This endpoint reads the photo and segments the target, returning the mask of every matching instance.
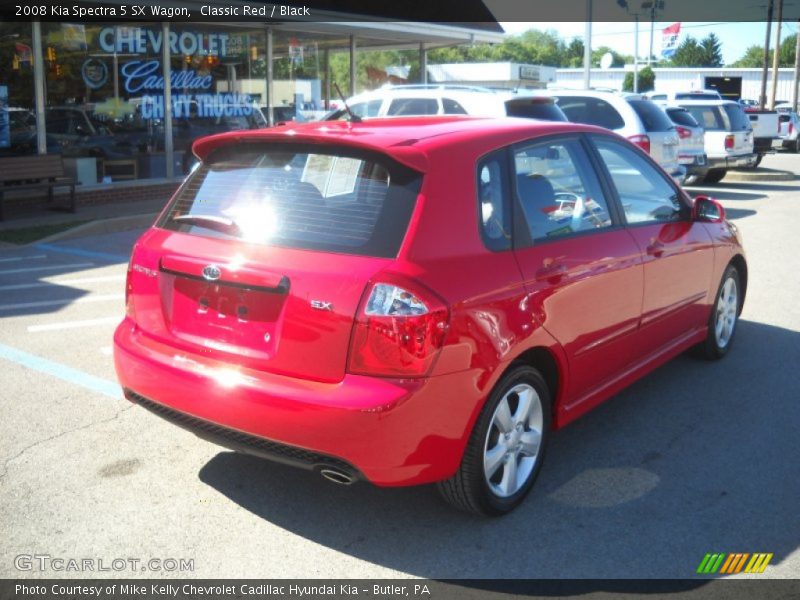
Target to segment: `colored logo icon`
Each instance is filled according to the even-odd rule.
[[[746,573],[763,573],[766,568],[773,557],[773,553],[707,553],[695,571],[699,574],[736,574],[741,572]]]

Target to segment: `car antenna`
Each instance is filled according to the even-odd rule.
[[[357,123],[362,121],[361,117],[353,113],[349,107],[337,83],[333,81],[333,85],[343,104],[345,109],[349,116],[349,121]]]

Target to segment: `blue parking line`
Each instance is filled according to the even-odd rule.
[[[128,262],[130,257],[127,255],[94,251],[78,248],[66,247],[45,243],[32,246],[39,250],[43,250],[53,252],[73,255],[78,256],[95,258],[103,260],[108,260],[116,262]]]
[[[0,359],[4,359],[34,370],[44,373],[115,399],[123,399],[121,388],[117,383],[97,377],[84,372],[17,349],[0,343]]]

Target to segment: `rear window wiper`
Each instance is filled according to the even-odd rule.
[[[198,226],[228,234],[238,236],[242,234],[241,228],[231,219],[216,215],[190,214],[172,216],[170,220],[174,222],[193,224]]]

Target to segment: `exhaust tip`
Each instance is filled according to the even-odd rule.
[[[334,468],[325,467],[319,470],[321,476],[331,482],[341,485],[350,485],[355,482],[355,478],[350,474]]]

